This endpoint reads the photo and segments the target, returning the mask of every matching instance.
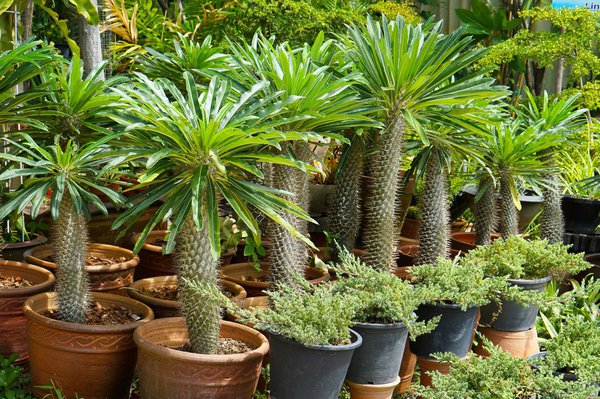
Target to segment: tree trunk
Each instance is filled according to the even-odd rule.
[[[500,212],[500,219],[501,230],[500,232],[503,238],[507,238],[518,234],[518,218],[517,209],[515,206],[510,188],[510,182],[511,176],[507,174],[502,174],[500,180],[501,207]]]
[[[563,243],[564,235],[564,219],[561,204],[561,195],[559,189],[559,183],[558,178],[554,173],[547,176],[551,186],[543,189],[543,203],[541,217],[541,237],[552,244],[557,243]]]
[[[54,224],[52,241],[55,261],[58,267],[57,280],[55,289],[58,300],[58,319],[67,322],[82,324],[86,323],[85,313],[90,304],[88,275],[86,270],[88,245],[88,236],[86,220],[82,215],[78,214],[67,190],[66,190],[60,205],[58,218]]]
[[[345,147],[345,151],[349,152],[346,158],[342,169],[339,170],[335,183],[336,183],[333,204],[330,210],[328,225],[330,232],[334,234],[336,240],[341,247],[345,247],[349,251],[354,249],[358,235],[361,223],[361,209],[360,204],[361,178],[363,171],[363,157],[359,142],[358,141],[349,146]]]
[[[79,31],[79,45],[81,53],[81,59],[84,65],[84,74],[87,75],[99,65],[103,62],[102,50],[102,46],[100,32],[98,26],[90,25],[83,16],[79,15],[78,17]],[[104,72],[102,72],[97,79],[104,80]],[[91,0],[96,5],[97,7],[97,0]]]
[[[479,190],[483,189],[482,187],[488,186],[475,205],[474,221],[476,233],[476,245],[487,245],[491,243],[491,235],[497,227],[497,206],[496,192],[491,178],[485,178],[480,180]]]
[[[218,260],[214,259],[211,250],[211,246],[206,225],[199,229],[194,222],[191,213],[187,217],[177,237],[175,264],[179,279],[178,283],[179,287],[180,299],[183,304],[183,313],[188,330],[190,347],[193,352],[204,354],[215,354],[219,337],[221,312],[218,302],[210,297],[206,292],[192,288],[184,279],[192,281],[199,286],[216,287],[218,283]]]
[[[34,4],[33,0],[27,0],[25,6],[24,10],[22,14],[23,33],[22,40],[26,40],[32,36],[32,22],[33,18]]]
[[[449,224],[450,220],[449,213],[448,184],[447,172],[440,163],[437,155],[432,151],[427,161],[425,175],[425,187],[420,200],[419,251],[416,258],[415,264],[419,265],[426,264],[434,264],[438,258],[447,258],[449,250]]]
[[[364,200],[363,235],[363,249],[367,251],[363,261],[369,266],[381,270],[391,270],[395,266],[396,248],[394,225],[395,205],[402,148],[403,131],[405,122],[400,114],[389,120],[387,130],[376,138],[375,150],[369,165],[370,175],[369,190]]]

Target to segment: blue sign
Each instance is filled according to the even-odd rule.
[[[552,8],[569,8],[584,7],[589,9],[593,11],[600,11],[600,0],[553,0],[552,3]]]

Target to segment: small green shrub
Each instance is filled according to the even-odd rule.
[[[561,244],[550,244],[544,240],[526,240],[521,237],[513,236],[506,239],[497,239],[492,244],[478,247],[467,254],[461,262],[467,265],[479,264],[486,274],[494,276],[504,276],[514,279],[530,279],[543,278],[548,276],[561,277],[566,273],[575,274],[590,267],[589,263],[583,260],[583,254],[572,254],[567,251],[569,247]]]
[[[7,399],[30,399],[31,397],[29,387],[29,376],[25,374],[23,368],[14,364],[14,362],[18,356],[14,354],[6,358],[0,355],[0,397]]]

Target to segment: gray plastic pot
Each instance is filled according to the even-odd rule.
[[[480,325],[490,326],[496,330],[514,332],[526,331],[534,327],[539,307],[534,305],[523,306],[513,301],[501,301],[501,307],[496,303],[491,303],[485,306],[481,307],[481,312]],[[521,279],[509,279],[508,281],[511,285],[515,285],[524,290],[534,290],[539,292],[543,291],[552,277],[550,276],[544,278],[531,280]]]
[[[437,303],[433,304],[424,304],[420,305],[416,312],[419,321],[428,321],[437,316],[441,316],[440,321],[434,330],[430,333],[421,335],[414,340],[410,340],[410,348],[412,353],[418,356],[433,359],[432,354],[438,352],[451,352],[462,358],[468,354],[471,346],[477,320],[478,312],[479,308],[475,306],[463,311],[458,305],[452,304],[444,304]]]
[[[270,351],[270,399],[338,399],[353,353],[362,343],[362,337],[351,329],[352,343],[347,345],[341,345],[307,346],[272,332],[269,333]]]
[[[355,350],[346,378],[348,380],[360,384],[386,384],[394,381],[398,376],[401,364],[403,354],[408,334],[408,330],[405,324],[401,323],[385,324],[363,323],[357,323],[351,328],[355,331],[359,333],[363,341],[361,346]]]

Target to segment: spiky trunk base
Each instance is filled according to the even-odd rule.
[[[204,293],[197,290],[185,283],[184,279],[194,282],[198,286],[216,286],[218,282],[218,260],[213,259],[210,242],[206,225],[200,230],[193,221],[192,216],[188,215],[177,237],[175,264],[179,279],[179,287],[180,299],[183,304],[183,313],[188,331],[190,348],[194,353],[209,354],[216,353],[220,329],[219,322],[221,318],[221,309],[218,303]]]
[[[349,152],[344,162],[343,169],[339,170],[336,180],[335,192],[332,206],[329,213],[329,219],[328,224],[330,232],[334,234],[335,238],[339,245],[349,250],[354,249],[358,235],[361,223],[361,210],[360,203],[361,181],[361,176],[363,172],[363,162],[362,151],[358,142],[346,148]]]
[[[67,322],[85,324],[87,320],[85,314],[90,304],[89,284],[87,272],[85,268],[88,248],[88,236],[86,220],[82,215],[78,214],[68,192],[65,193],[59,207],[59,216],[53,226],[53,245],[55,261],[58,267],[57,277],[55,290],[57,294],[58,304],[57,319]]]
[[[391,270],[395,266],[396,248],[394,229],[395,203],[402,150],[402,139],[404,127],[404,121],[399,114],[388,125],[388,131],[376,138],[376,147],[369,166],[370,175],[369,190],[365,197],[363,225],[363,249],[367,251],[363,259],[368,266],[381,270]]]
[[[447,258],[449,250],[449,223],[450,219],[449,212],[447,172],[440,163],[437,155],[433,152],[429,157],[427,162],[425,174],[425,187],[421,197],[420,206],[419,250],[414,264],[420,265],[425,264],[434,264],[438,258]]]
[[[500,191],[501,197],[500,214],[501,234],[504,239],[518,234],[518,215],[516,206],[515,206],[510,188],[510,175],[506,174],[502,174],[500,180]]]
[[[543,189],[543,203],[541,217],[541,238],[548,240],[550,244],[561,243],[562,245],[564,238],[564,218],[561,203],[562,198],[559,190],[558,177],[555,175],[549,175],[548,178],[550,187]]]
[[[476,233],[476,245],[489,245],[491,242],[491,235],[497,227],[497,207],[496,191],[490,178],[480,180],[479,190],[485,190],[477,202],[476,200],[475,206],[474,221]]]

